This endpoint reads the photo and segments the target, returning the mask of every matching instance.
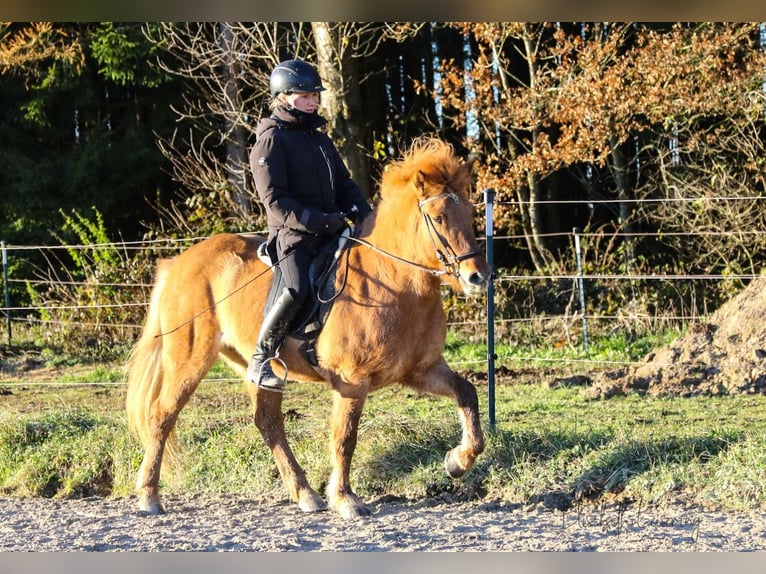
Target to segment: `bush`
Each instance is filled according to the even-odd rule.
[[[76,212],[69,215],[62,213],[65,222],[63,228],[64,233],[75,238],[79,243],[69,243],[64,237],[60,239],[67,255],[66,260],[55,254],[59,251],[50,251],[48,266],[38,272],[41,282],[27,282],[27,290],[32,306],[39,308],[39,318],[43,327],[35,332],[36,344],[40,347],[76,354],[80,359],[109,359],[121,354],[138,335],[145,311],[143,301],[147,301],[150,288],[151,266],[145,252],[143,257],[131,257],[124,245],[118,249],[117,244],[110,241],[101,214],[96,210],[92,220]]]

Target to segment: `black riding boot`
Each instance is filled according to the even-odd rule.
[[[246,372],[246,378],[249,382],[257,384],[258,388],[279,392],[284,390],[285,380],[276,376],[271,367],[270,361],[276,354],[287,333],[290,322],[298,310],[291,292],[288,288],[284,288],[278,298],[268,312],[263,322],[257,343]]]

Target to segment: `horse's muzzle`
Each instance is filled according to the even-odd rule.
[[[491,270],[485,260],[481,258],[481,264],[462,265],[459,273],[460,282],[466,295],[478,295],[486,291],[492,274]]]

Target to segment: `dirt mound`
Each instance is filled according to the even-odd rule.
[[[709,321],[692,326],[685,335],[667,346],[650,352],[642,364],[599,374],[593,377],[593,383],[588,389],[588,394],[594,398],[604,398],[633,391],[657,395],[708,396],[739,393],[766,394],[766,277],[755,280],[738,295],[723,305],[710,317]]]

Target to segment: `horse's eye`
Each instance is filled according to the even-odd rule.
[[[445,219],[443,216],[439,215],[433,218],[434,223],[438,225],[442,225],[443,224]]]

